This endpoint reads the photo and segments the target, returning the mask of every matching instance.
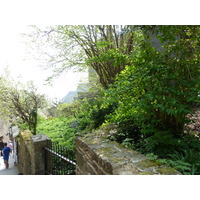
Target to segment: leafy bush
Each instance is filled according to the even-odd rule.
[[[20,123],[16,125],[19,125],[20,130],[23,130],[21,131],[25,130],[29,130],[29,128],[28,123]]]
[[[91,131],[91,130],[99,128],[106,120],[108,115],[113,112],[114,108],[114,105],[110,105],[106,107],[102,107],[102,105],[105,99],[103,98],[104,96],[103,90],[100,88],[93,88],[88,92],[88,96],[81,100],[81,104],[80,108],[79,113],[77,116],[80,122],[81,130],[85,129],[86,130]]]
[[[68,148],[73,150],[75,146],[74,145],[74,140],[77,133],[77,130],[75,126],[74,128],[74,124],[75,124],[77,119],[73,118],[69,119],[70,118],[59,117],[61,118],[52,118],[45,120],[39,122],[37,129],[37,134],[46,134],[52,141],[57,142],[62,145]]]
[[[180,26],[159,26],[156,35],[160,40],[164,50],[160,51],[153,47],[147,36],[146,40],[142,41],[136,51],[132,52],[132,61],[118,77],[116,81],[106,92],[107,101],[105,101],[104,106],[112,105],[116,103],[117,107],[110,117],[111,122],[121,123],[123,121],[131,120],[135,126],[139,127],[143,135],[150,136],[157,133],[168,133],[174,135],[175,137],[180,136],[184,133],[184,125],[188,123],[187,114],[191,113],[194,105],[199,104],[200,100],[199,92],[200,90],[200,76],[199,63],[197,58],[199,54],[199,42],[195,35],[200,33],[200,27]]]
[[[128,141],[135,144],[139,142],[142,138],[143,134],[141,134],[140,129],[140,128],[135,125],[134,126],[134,121],[130,120],[129,120],[124,119],[124,120],[117,123],[117,130],[114,134],[113,133],[109,139],[116,141],[120,143],[123,143]]]
[[[151,137],[146,139],[144,146],[140,149],[144,153],[150,152],[146,155],[149,159],[156,160],[160,163],[170,166],[176,169],[184,174],[200,174],[200,141],[199,139],[192,136],[185,136],[181,138],[174,138],[170,135],[166,135],[160,136],[158,133],[155,137],[155,135]]]

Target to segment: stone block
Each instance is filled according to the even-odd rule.
[[[99,168],[97,176],[98,175],[109,175],[101,168]]]
[[[92,165],[91,165],[88,161],[86,170],[88,174],[93,175],[97,175],[97,172]]]
[[[95,160],[92,160],[91,163],[96,172],[98,172],[99,167]]]

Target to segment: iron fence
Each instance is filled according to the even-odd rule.
[[[76,164],[75,161],[75,153],[74,151],[70,151],[64,147],[58,144],[59,143],[52,142],[50,146],[49,144],[48,147],[45,147],[45,170],[46,174],[57,175],[75,175]]]

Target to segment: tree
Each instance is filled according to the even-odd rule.
[[[134,119],[135,123],[141,128],[142,132],[148,135],[152,135],[156,133],[169,133],[175,137],[180,136],[184,133],[184,126],[187,122],[187,115],[192,112],[192,108],[195,106],[199,106],[200,76],[199,59],[200,51],[199,47],[200,43],[199,37],[200,33],[200,26],[146,26],[141,28],[144,34],[144,39],[140,46],[140,50],[134,53],[132,57],[132,64],[125,69],[119,76],[117,81],[107,93],[110,100],[106,102],[119,102],[114,119],[118,121],[128,119]],[[159,39],[163,49],[161,50],[152,44],[152,37]]]
[[[114,25],[90,25],[72,26],[60,25],[58,26],[50,27],[43,31],[39,29],[34,33],[30,35],[34,42],[40,41],[38,47],[42,50],[41,48],[44,47],[42,55],[47,55],[48,65],[54,70],[54,77],[66,70],[71,68],[78,67],[78,69],[82,69],[89,66],[94,69],[98,76],[100,82],[104,88],[108,88],[110,84],[114,82],[116,75],[120,73],[124,69],[127,64],[129,64],[128,55],[130,55],[136,44],[135,39],[135,31],[133,26],[129,25],[120,26]],[[50,46],[54,48],[54,51],[47,52],[47,43],[50,43]],[[47,40],[43,40],[45,35]]]
[[[1,92],[0,100],[1,114],[8,117],[12,120],[13,120],[13,118],[19,117],[22,121],[27,123],[29,127],[29,129],[34,133],[32,134],[36,134],[36,130],[38,113],[38,109],[42,108],[46,105],[46,101],[44,95],[41,95],[37,93],[37,89],[33,84],[33,82],[30,82],[25,85],[23,85],[19,83],[15,83],[6,79],[2,76],[0,79],[0,94]]]

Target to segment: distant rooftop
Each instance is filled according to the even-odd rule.
[[[68,95],[65,95],[61,101],[64,103],[71,103],[77,95],[77,91],[71,91],[66,94]]]

